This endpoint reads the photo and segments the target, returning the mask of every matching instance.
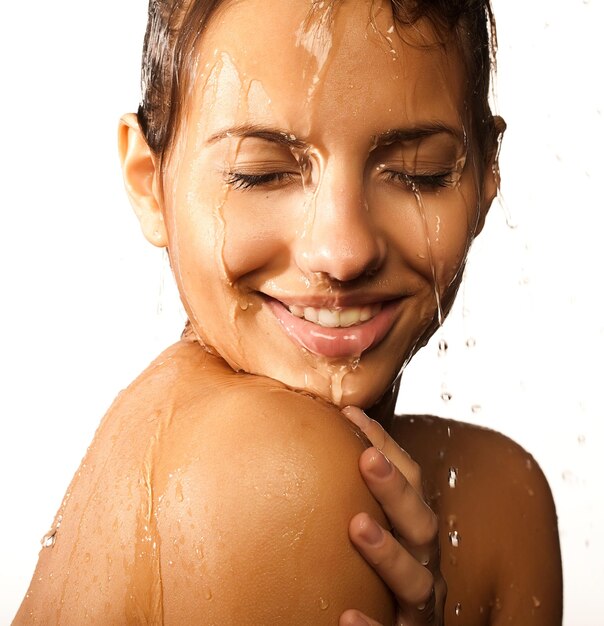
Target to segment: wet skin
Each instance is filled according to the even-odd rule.
[[[281,4],[268,21],[255,19],[268,9],[265,0],[229,4],[214,17],[200,44],[198,68],[177,139],[162,172],[127,162],[126,176],[147,236],[155,245],[166,245],[183,302],[197,336],[237,370],[269,376],[293,388],[307,390],[338,405],[372,406],[393,382],[401,368],[435,326],[437,295],[446,309],[458,285],[466,254],[497,189],[493,173],[473,150],[465,100],[466,81],[458,51],[437,46],[427,25],[405,30],[406,44],[397,36],[388,3],[374,13],[378,2],[340,3],[318,35],[307,24],[310,3],[303,0]],[[306,321],[290,311],[310,308],[317,315],[351,314],[364,307],[374,308],[371,321],[339,329]],[[152,184],[141,204],[137,167]],[[133,138],[129,150],[137,151]]]
[[[165,352],[119,397],[105,417],[58,513],[63,516],[52,547],[43,549],[29,591],[14,624],[320,624],[334,624],[345,609],[356,608],[385,623],[392,610],[391,596],[345,537],[349,521],[361,510],[386,523],[382,513],[355,470],[364,445],[332,406],[291,391],[273,380],[236,373],[192,342],[182,342]],[[545,479],[531,457],[510,440],[494,432],[438,418],[398,417],[391,422],[390,432],[421,464],[426,493],[438,515],[442,551],[441,568],[448,585],[446,624],[560,624],[561,603],[559,551],[554,508]],[[365,477],[375,450],[370,448],[360,458]],[[449,467],[459,468],[455,489],[448,486]],[[454,548],[447,538],[456,529],[460,547]],[[393,493],[388,506],[402,500],[400,493]],[[383,449],[395,458],[392,441]]]
[[[281,3],[272,20],[258,20],[268,1],[246,0],[219,10],[203,38],[196,75],[176,142],[162,170],[146,145],[133,115],[124,119],[119,133],[126,185],[146,237],[157,246],[167,246],[180,293],[192,325],[190,339],[171,348],[119,398],[103,423],[70,490],[54,545],[44,550],[16,623],[297,623],[354,624],[358,609],[379,622],[431,623],[431,613],[468,624],[556,624],[560,618],[560,572],[555,513],[547,484],[525,452],[498,434],[440,420],[394,418],[392,396],[400,369],[435,327],[439,305],[446,310],[456,290],[468,248],[480,228],[498,186],[492,163],[475,153],[465,103],[465,75],[456,49],[433,46],[434,35],[424,22],[397,37],[388,3],[346,2],[317,22],[327,28],[315,32],[306,0]],[[348,414],[370,441],[362,439],[336,409],[349,403],[371,408],[375,423],[353,410]],[[447,486],[449,466],[459,469],[456,488]],[[460,533],[458,548],[447,541],[453,531]],[[442,572],[450,590],[446,606]],[[439,537],[444,555],[439,565]]]

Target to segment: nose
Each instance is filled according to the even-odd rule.
[[[364,191],[363,176],[335,167],[325,169],[315,190],[313,198],[307,210],[305,232],[299,243],[296,259],[297,265],[306,274],[324,273],[334,280],[343,282],[353,280],[363,275],[375,273],[383,264],[386,256],[386,242],[375,221],[367,204]]]

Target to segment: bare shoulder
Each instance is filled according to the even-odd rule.
[[[397,440],[422,466],[428,498],[440,517],[443,568],[449,587],[447,610],[451,618],[455,617],[456,606],[470,624],[493,624],[514,623],[548,625],[560,624],[562,609],[562,581],[560,551],[555,506],[547,480],[534,458],[517,443],[495,431],[464,423],[427,416],[402,416],[395,421],[392,432]]]
[[[291,615],[299,616],[299,623],[333,623],[338,612],[356,605],[362,596],[365,609],[387,620],[393,606],[388,590],[349,543],[347,529],[350,518],[361,509],[373,512],[378,519],[383,514],[360,478],[357,463],[365,442],[333,406],[289,390],[274,380],[233,372],[225,363],[203,351],[196,343],[180,342],[163,353],[118,397],[104,418],[70,487],[56,522],[61,522],[51,546],[42,550],[33,580],[14,624],[78,624],[293,623]]]

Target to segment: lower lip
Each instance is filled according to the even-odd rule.
[[[293,341],[314,354],[330,358],[344,358],[357,357],[379,344],[392,327],[396,318],[396,310],[400,300],[393,301],[383,305],[379,313],[371,319],[354,326],[343,328],[334,328],[324,327],[293,315],[285,306],[275,299],[268,299],[267,304],[288,335]]]

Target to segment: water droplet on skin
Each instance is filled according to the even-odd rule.
[[[41,544],[43,548],[51,548],[55,545],[56,537],[57,530],[54,528],[46,534],[44,536],[41,540]]]
[[[183,492],[183,490],[181,482],[179,481],[176,486],[176,498],[178,502],[183,502],[184,497]]]
[[[451,544],[454,548],[458,548],[460,543],[460,539],[461,539],[459,534],[458,531],[454,530],[454,531],[449,532],[449,540]]]
[[[448,349],[448,345],[446,341],[442,338],[439,342],[438,347],[438,356],[443,358],[446,354]]]
[[[461,614],[462,607],[461,603],[458,602],[455,607],[454,612],[455,610],[455,615],[458,616]]]
[[[535,608],[539,608],[541,606],[541,602],[539,598],[535,596],[532,596],[532,598],[533,604]]]
[[[458,471],[456,467],[451,467],[449,468],[448,477],[448,486],[453,489],[456,488],[458,475]]]
[[[211,600],[213,596],[212,590],[208,589],[205,592],[205,597],[207,600]]]
[[[441,398],[444,402],[448,402],[452,399],[452,395],[450,392],[444,391],[441,394]]]
[[[329,606],[329,602],[325,599],[322,597],[320,597],[319,600],[319,606],[321,610],[327,610]]]

